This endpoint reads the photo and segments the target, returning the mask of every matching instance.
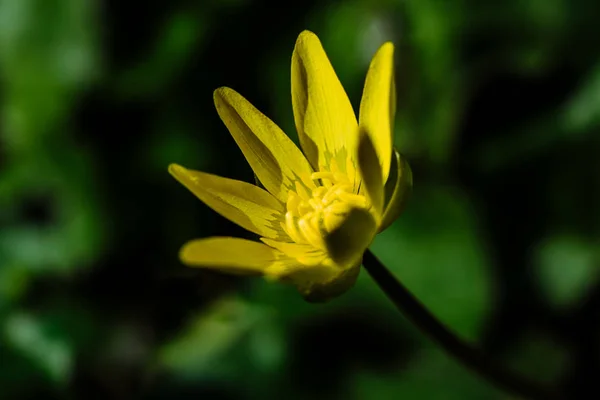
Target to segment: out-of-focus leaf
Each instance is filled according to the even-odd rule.
[[[598,63],[584,80],[580,87],[569,101],[566,106],[564,114],[564,123],[567,129],[574,134],[581,135],[587,132],[591,133],[590,129],[596,127],[600,122],[600,65]]]
[[[477,161],[481,170],[489,173],[523,161],[523,160],[534,157],[548,150],[552,145],[557,143],[564,138],[565,132],[562,128],[559,120],[554,115],[546,114],[535,118],[516,128],[513,132],[486,141],[483,145],[477,152]]]
[[[485,244],[478,230],[478,222],[475,217],[473,206],[465,196],[450,188],[437,186],[425,187],[421,186],[414,194],[406,211],[397,222],[377,237],[372,247],[373,251],[395,275],[405,285],[440,319],[465,338],[472,339],[477,338],[491,305],[491,281],[488,262],[485,255]]]
[[[105,239],[105,234],[100,196],[95,190],[95,185],[85,152],[79,151],[65,147],[63,155],[59,149],[54,153],[49,149],[48,153],[38,158],[35,163],[24,163],[8,170],[7,174],[0,176],[0,203],[18,205],[31,198],[39,200],[46,209],[48,221],[36,222],[17,215],[0,233],[0,250],[7,263],[31,270],[52,269],[67,271],[75,267],[88,265],[101,250]]]
[[[76,146],[64,135],[67,116],[78,93],[94,80],[100,70],[99,65],[95,1],[66,0],[62,1],[27,0],[1,0],[0,5],[0,79],[4,85],[0,137],[3,153],[7,156],[0,179],[0,204],[12,212],[0,215],[3,228],[0,232],[0,250],[7,269],[21,268],[29,270],[50,269],[67,270],[78,264],[87,264],[98,252],[103,235],[95,183],[91,175],[88,152]],[[21,208],[30,200],[42,204],[48,221],[29,221]]]
[[[94,1],[69,0],[52,2],[41,0],[1,0],[0,6],[0,77],[5,85],[5,95],[2,107],[3,122],[2,137],[10,151],[27,151],[40,145],[38,140],[40,135],[52,134],[57,123],[62,122],[68,108],[73,99],[74,93],[98,74],[99,68],[98,56],[95,52],[96,48]]]
[[[582,239],[576,237],[562,236],[550,237],[538,246],[536,266],[540,284],[549,299],[557,307],[567,307],[573,305],[576,301],[587,295],[589,290],[597,281],[600,276],[600,256],[596,245],[586,242]]]
[[[170,17],[160,33],[154,48],[149,56],[134,67],[126,71],[117,81],[117,90],[122,96],[131,97],[145,97],[155,95],[160,92],[176,78],[185,66],[204,37],[204,34],[210,23],[205,14],[198,15],[181,12]]]
[[[18,299],[24,293],[28,286],[30,278],[30,273],[25,268],[21,268],[17,265],[9,265],[4,258],[0,257],[0,312],[13,301]]]
[[[567,141],[579,141],[596,134],[595,128],[600,122],[600,65],[596,65],[583,81],[577,89],[565,103],[550,111],[534,118],[519,127],[509,135],[504,135],[486,142],[483,147],[477,152],[480,165],[486,170],[492,170],[501,168],[516,162],[520,162],[525,157],[531,158]]]
[[[60,337],[54,336],[48,331],[48,327],[44,325],[44,321],[32,315],[23,313],[15,313],[8,317],[4,326],[3,332],[9,344],[23,353],[32,360],[43,368],[52,380],[59,384],[66,384],[70,378],[73,367],[73,353],[72,348],[69,342],[65,340],[67,336]]]
[[[464,105],[462,73],[458,61],[458,39],[461,32],[465,9],[456,2],[442,2],[425,0],[406,2],[406,19],[405,30],[406,34],[403,38],[410,51],[403,62],[407,64],[402,75],[397,77],[398,95],[398,103],[405,105],[398,109],[397,123],[401,149],[406,154],[406,148],[414,148],[422,153],[434,164],[445,165],[454,151],[454,145],[460,116]]]
[[[181,376],[196,379],[221,379],[225,377],[236,378],[257,368],[271,368],[280,362],[283,344],[275,332],[269,330],[269,318],[264,309],[234,298],[223,298],[214,304],[201,315],[192,321],[188,329],[160,350],[158,362],[164,367],[176,372]],[[242,357],[236,356],[236,352],[240,352]]]
[[[477,400],[481,399],[492,400],[505,398],[501,392],[490,386],[461,365],[436,349],[424,349],[410,366],[410,368],[399,370],[384,375],[365,372],[359,373],[352,379],[354,390],[354,399],[367,399],[372,400],[400,398],[415,400]]]
[[[150,173],[155,174],[159,173],[168,176],[166,172],[166,167],[175,160],[182,165],[193,165],[194,169],[203,170],[203,166],[210,165],[211,161],[215,155],[210,141],[203,142],[201,136],[189,131],[189,128],[179,121],[177,115],[172,115],[159,122],[155,135],[149,136],[147,141],[143,143],[144,151],[139,151],[143,157],[142,164],[150,166]]]
[[[514,347],[509,350],[504,358],[507,366],[516,372],[541,382],[545,382],[550,385],[554,384],[570,366],[567,349],[549,338],[540,333],[534,332],[527,332],[517,343]]]

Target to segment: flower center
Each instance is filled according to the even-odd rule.
[[[354,193],[353,184],[345,174],[337,172],[316,172],[311,174],[310,179],[316,183],[311,190],[299,182],[296,182],[296,192],[289,191],[286,207],[285,222],[282,226],[293,241],[302,244],[309,244],[319,249],[326,250],[324,236],[336,229],[343,221],[352,208],[361,208],[368,209],[370,205],[365,197]]]

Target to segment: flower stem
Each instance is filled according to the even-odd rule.
[[[445,326],[398,281],[370,250],[366,250],[363,259],[363,265],[369,274],[399,310],[425,334],[435,341],[449,353],[467,367],[498,387],[504,390],[531,400],[554,400],[565,399],[560,394],[550,390],[539,384],[512,372],[495,363],[483,353],[460,339]]]

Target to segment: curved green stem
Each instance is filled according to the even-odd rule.
[[[367,249],[363,258],[363,265],[369,274],[399,310],[425,334],[438,343],[447,352],[453,356],[466,366],[496,386],[505,390],[532,400],[555,400],[564,399],[564,397],[555,392],[551,391],[539,384],[512,372],[495,363],[479,350],[461,340],[446,327],[401,284],[377,258],[371,251]]]

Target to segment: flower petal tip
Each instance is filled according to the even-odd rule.
[[[393,42],[389,41],[381,45],[381,46],[379,49],[379,51],[384,52],[389,52],[393,55],[395,48]]]
[[[213,96],[224,95],[228,94],[229,93],[234,92],[234,90],[226,86],[221,86],[214,90],[213,95]]]
[[[307,41],[315,40],[319,41],[318,36],[313,32],[309,30],[303,30],[299,35],[297,39],[297,43],[301,43]]]
[[[211,239],[195,239],[187,242],[179,249],[178,256],[180,262],[186,266],[190,267],[194,267],[205,266],[203,262],[198,262],[197,252],[193,249],[198,246],[198,243],[205,242],[209,242]]]
[[[295,49],[298,53],[304,57],[317,49],[322,48],[322,44],[318,36],[314,32],[307,30],[303,30],[299,35],[296,41]]]
[[[389,41],[381,45],[377,51],[373,58],[373,62],[380,68],[382,67],[386,68],[390,68],[390,66],[393,71],[394,56],[395,48],[393,42]]]
[[[175,163],[173,163],[168,166],[168,171],[172,176],[176,177],[186,172],[186,169],[183,167]]]
[[[234,90],[228,87],[223,86],[214,90],[213,95],[213,100],[215,104],[216,105],[217,105],[221,102],[226,101],[226,98],[230,97],[232,91]]]
[[[190,246],[190,242],[183,244],[178,253],[178,257],[181,262],[187,266],[192,266],[189,259]]]

